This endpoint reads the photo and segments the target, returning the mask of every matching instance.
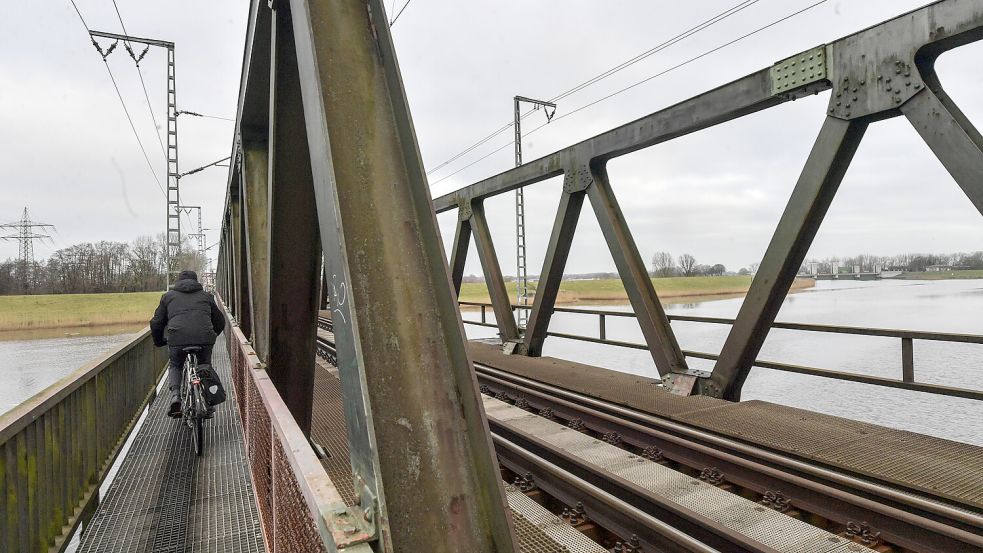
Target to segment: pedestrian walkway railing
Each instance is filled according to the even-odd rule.
[[[254,350],[238,326],[227,316],[226,336],[230,354],[235,395],[243,426],[244,440],[267,549],[271,553],[287,552],[294,553],[334,551],[344,548],[346,552],[363,553],[371,551],[365,542],[372,537],[353,516],[297,423],[267,374]]]
[[[983,335],[918,331],[909,330],[781,322],[774,322],[770,328],[822,333],[843,334],[861,336],[895,338],[900,340],[901,350],[901,380],[878,376],[758,359],[753,362],[755,367],[874,385],[983,401],[983,389],[949,386],[917,381],[915,377],[914,356],[914,344],[915,340],[957,343],[983,344]],[[635,318],[635,313],[627,311],[569,308],[556,307],[553,312],[597,317],[598,331],[596,337],[560,332],[546,332],[548,336],[634,349],[649,350],[647,344],[609,339],[607,324],[608,317]],[[668,321],[726,325],[733,325],[735,320],[728,318],[674,315],[668,315]],[[492,304],[488,303],[460,301],[459,306],[480,308],[480,321],[464,319],[464,323],[498,329],[498,324],[488,322],[487,310]],[[711,360],[715,360],[720,356],[707,352],[682,350],[685,357]],[[512,309],[529,309],[532,307],[512,304]]]
[[[122,347],[73,372],[0,417],[0,551],[23,552],[61,551],[76,528],[90,518],[98,502],[98,489],[144,409],[155,396],[157,384],[167,361],[165,350],[155,347],[147,328]]]

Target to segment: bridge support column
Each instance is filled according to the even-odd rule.
[[[826,120],[804,167],[736,319],[722,349],[709,381],[700,382],[702,394],[738,401],[741,389],[836,192],[864,134],[867,124],[864,120],[847,121],[829,116]]]
[[[264,359],[269,376],[304,433],[310,435],[310,430],[315,361],[317,311],[319,296],[319,272],[322,257],[313,181],[292,25],[288,10],[277,8],[273,14],[270,92],[268,205],[269,231],[267,271],[269,286],[266,328],[269,338],[269,349]]]
[[[513,552],[514,547],[500,478],[464,340],[464,333],[447,268],[425,175],[381,0],[293,0],[276,2],[277,18],[287,9],[292,16],[317,213],[332,293],[333,321],[353,469],[362,517],[378,535],[377,551],[481,552]],[[277,25],[277,41],[287,40],[287,30]]]

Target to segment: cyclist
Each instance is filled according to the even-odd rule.
[[[177,281],[162,297],[150,323],[151,330],[154,342],[157,347],[169,346],[168,384],[171,395],[171,404],[167,415],[173,418],[182,417],[180,395],[183,367],[187,354],[183,349],[194,346],[201,348],[197,355],[199,364],[210,364],[212,349],[217,337],[224,328],[224,317],[218,308],[211,294],[204,291],[194,271],[186,270],[180,272]]]

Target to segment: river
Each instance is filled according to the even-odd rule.
[[[815,287],[787,296],[780,311],[778,321],[983,334],[983,280],[885,281],[863,282],[819,281]],[[983,446],[983,406],[980,402],[754,368],[744,388],[743,400],[760,399]],[[0,414],[106,352],[128,341],[132,333],[103,336],[70,336],[0,341],[0,370],[5,375],[0,391]],[[776,329],[771,332],[759,357],[763,359],[896,378],[900,378],[901,350],[898,339],[841,335]],[[983,388],[983,345],[914,341],[916,380],[961,387]],[[550,337],[543,354],[647,376],[658,376],[648,352]],[[718,353],[729,329],[727,325],[676,322],[672,324],[683,349]],[[667,303],[666,310],[673,314],[734,318],[743,298],[686,303]],[[557,312],[550,329],[554,331],[597,336],[597,318]],[[642,336],[634,319],[607,317],[607,338],[641,343]],[[466,324],[470,337],[488,337],[494,333],[489,329]],[[712,362],[690,359],[692,368],[710,369]],[[596,308],[630,310],[628,305],[605,305]],[[464,318],[477,319],[476,312],[467,312]]]
[[[31,338],[29,334],[18,332],[15,339],[5,339],[0,333],[0,372],[3,376],[0,388],[0,415],[76,370],[127,342],[139,328],[125,328],[113,329],[109,335],[79,335],[70,330],[61,332],[62,336],[50,337],[52,332],[35,333],[46,338]]]
[[[790,322],[890,328],[976,334],[983,334],[983,280],[883,281],[819,281],[814,287],[787,296],[776,320]],[[983,406],[981,402],[755,368],[743,388],[742,400],[758,399],[983,446]],[[758,358],[762,359],[895,378],[901,378],[901,348],[899,339],[844,335],[772,329]],[[983,345],[914,341],[915,379],[922,382],[983,389]],[[644,351],[551,337],[546,342],[544,354],[640,375],[659,377],[650,356]],[[730,329],[728,325],[676,322],[672,323],[682,349],[718,353]],[[744,298],[686,303],[665,303],[669,314],[735,318]],[[597,337],[597,317],[556,312],[551,323],[551,331]],[[607,317],[607,338],[614,340],[644,342],[636,321],[630,318]],[[488,337],[495,333],[490,329],[465,324],[469,337]],[[691,368],[710,370],[713,362],[689,358]],[[573,307],[630,311],[630,305],[578,306]],[[477,312],[465,313],[464,318],[477,320]]]

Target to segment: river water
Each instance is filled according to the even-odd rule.
[[[781,308],[777,321],[977,334],[983,334],[983,280],[883,281],[819,281],[814,288],[788,295]],[[754,367],[743,389],[742,400],[758,399],[983,446],[983,402],[880,387],[764,369]],[[895,378],[901,378],[901,339],[843,335],[775,329],[771,331],[758,359]],[[983,345],[914,341],[915,375],[917,381],[983,390]],[[659,377],[650,356],[644,351],[551,337],[547,341],[543,354],[640,375]],[[730,325],[672,322],[682,349],[719,354]],[[666,309],[669,314],[735,318],[744,298],[687,303],[667,303]],[[556,313],[551,323],[551,331],[597,337],[597,316]],[[635,319],[607,316],[607,339],[645,343]],[[489,337],[495,333],[490,329],[465,324],[469,337]],[[631,311],[628,305],[578,305],[574,307]],[[710,370],[713,362],[689,358],[690,368]],[[464,319],[477,320],[478,313],[467,312]]]
[[[114,328],[115,333],[107,335],[64,335],[57,337],[31,338],[23,333],[18,333],[15,339],[7,339],[0,333],[0,383],[0,415],[81,367],[128,342],[139,328]]]
[[[864,282],[819,281],[815,287],[787,296],[780,311],[778,321],[983,334],[983,280],[885,281]],[[746,382],[742,399],[760,399],[983,446],[983,406],[980,402],[755,368]],[[0,370],[3,376],[0,392],[0,415],[95,358],[129,341],[132,332],[103,336],[64,336],[55,338],[0,340]],[[899,339],[841,335],[772,329],[758,358],[900,379],[901,351]],[[917,381],[983,389],[983,345],[914,341],[915,371]],[[550,337],[543,354],[647,376],[658,377],[648,352]],[[719,353],[730,326],[676,322],[672,324],[683,349]],[[666,310],[671,314],[734,318],[743,298],[686,303],[667,303]],[[557,312],[550,327],[552,331],[597,336],[597,317]],[[608,339],[643,342],[638,325],[632,318],[607,317]],[[466,325],[470,337],[490,337],[491,329]],[[690,367],[710,370],[712,363],[690,358]],[[629,305],[577,306],[630,311]],[[465,319],[477,319],[477,312],[465,312]]]

